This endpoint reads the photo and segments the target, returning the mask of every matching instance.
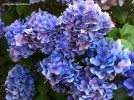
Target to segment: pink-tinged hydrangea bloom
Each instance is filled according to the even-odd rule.
[[[107,10],[112,6],[118,5],[121,6],[124,4],[125,0],[95,0],[95,2],[99,4],[102,8],[102,9]]]

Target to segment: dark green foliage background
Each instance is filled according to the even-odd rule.
[[[116,6],[111,7],[107,12],[109,12],[112,19],[115,24],[115,28],[114,28],[110,31],[106,37],[107,38],[111,38],[114,40],[121,39],[122,45],[123,43],[123,48],[128,48],[132,51],[134,51],[134,4],[130,3],[133,1],[131,0],[126,0],[125,4],[122,7]],[[40,8],[44,11],[48,11],[48,12],[57,16],[60,16],[63,11],[67,8],[67,6],[62,4],[63,3],[58,3],[54,0],[47,0],[46,2],[42,3],[43,2],[33,4],[31,5],[16,5],[12,6],[10,5],[6,6],[0,5],[0,6],[5,7],[5,11],[2,16],[2,21],[7,25],[9,25],[15,21],[16,19],[25,20],[25,17],[29,16],[34,11],[38,11],[39,7]],[[43,58],[48,56],[49,55],[44,55],[40,52],[37,51],[34,55],[31,56],[27,59],[22,59],[20,62],[14,63],[10,58],[7,51],[6,51],[8,47],[6,39],[3,37],[4,38],[0,39],[0,100],[5,100],[5,92],[4,83],[9,70],[16,64],[21,64],[25,66],[28,66],[34,73],[36,70],[36,62],[43,59]],[[34,98],[34,100],[66,100],[66,98],[67,96],[63,94],[54,92],[51,87],[49,83],[42,75],[38,74],[36,74],[35,77],[36,83],[35,81],[36,94]],[[121,88],[114,92],[115,94],[113,100],[134,100],[133,98],[127,96],[126,93],[125,89]],[[29,0],[19,0],[19,3],[29,3]],[[120,79],[117,75],[117,81],[121,80]],[[5,2],[8,2],[8,0],[5,0]]]

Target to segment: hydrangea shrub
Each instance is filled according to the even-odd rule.
[[[28,3],[31,5],[11,6],[4,6],[0,7],[0,66],[7,68],[8,74],[4,74],[5,80],[4,84],[6,92],[4,96],[0,97],[0,99],[13,100],[133,100],[134,94],[134,79],[133,75],[134,71],[134,27],[134,17],[133,15],[134,11],[133,9],[134,5],[132,0],[60,0],[42,0],[14,1],[10,0],[9,3],[13,2],[16,3]],[[62,12],[55,14],[55,13],[59,8]],[[62,5],[58,8],[54,8],[54,5]],[[2,70],[1,73],[3,73],[7,70]],[[55,9],[52,12],[51,9]]]

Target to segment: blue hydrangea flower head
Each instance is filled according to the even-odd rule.
[[[96,77],[91,78],[87,79],[89,80],[85,79],[87,80],[83,79],[85,80],[80,80],[72,85],[72,89],[71,87],[72,90],[70,94],[71,95],[72,95],[73,100],[77,99],[80,100],[107,100],[112,99],[114,94],[113,91],[114,90],[118,89],[117,88],[117,87],[114,83],[110,83],[106,82],[105,81],[100,79]]]
[[[95,100],[102,100],[100,99],[108,100],[112,98],[113,96],[113,90],[117,89],[116,85],[112,83],[112,84],[107,82],[104,80],[94,76],[93,74],[89,72],[89,67],[85,68],[80,65],[78,64],[80,63],[73,63],[73,61],[70,61],[66,59],[62,53],[58,51],[54,51],[48,58],[45,58],[41,63],[40,61],[40,66],[42,69],[42,73],[46,78],[46,79],[50,81],[50,85],[51,84],[53,89],[58,92],[62,92],[69,95],[72,95],[71,97],[69,96],[68,99],[75,100],[75,99],[84,100],[92,99]]]
[[[132,65],[134,62],[134,52],[130,52],[129,54],[129,58],[130,58]]]
[[[5,31],[4,23],[2,21],[0,17],[0,39],[3,35],[3,34]]]
[[[117,74],[121,74],[124,68],[131,65],[131,62],[129,58],[128,53],[130,51],[126,50],[122,50],[121,40],[117,40],[113,45],[109,40],[107,41],[104,39],[101,40],[96,44],[96,48],[93,49],[93,51],[96,55],[92,57],[86,58],[87,65],[90,67],[90,71],[94,74],[96,75],[101,79],[108,79],[113,80],[116,75]]]
[[[134,83],[133,85],[134,81],[134,52],[130,52],[129,54],[129,58],[130,58],[132,64],[131,65],[126,67],[122,72],[122,74],[124,78],[124,80],[123,85],[124,85],[129,96],[130,96],[134,97]]]
[[[7,95],[6,94],[6,99],[9,100],[32,100],[32,98],[34,95],[34,80],[31,76],[30,74],[31,74],[29,70],[24,68],[22,68],[24,67],[20,65],[16,65],[16,66],[11,69],[13,70],[10,70],[6,79],[5,83]]]
[[[134,84],[134,79],[133,78],[129,78],[124,81],[124,85],[127,89],[128,95],[134,97],[134,87],[133,82]]]
[[[125,87],[128,93],[128,95],[134,97],[134,84],[133,86],[134,78],[134,65],[132,65],[123,70],[122,74],[124,75],[125,79],[123,83],[123,84]]]

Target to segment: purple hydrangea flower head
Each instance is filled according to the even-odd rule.
[[[113,25],[109,16],[106,12],[102,12],[100,8],[97,4],[94,4],[93,0],[82,1],[76,2],[75,2],[67,8],[65,12],[63,12],[62,16],[59,17],[60,21],[60,26],[62,30],[63,28],[63,34],[66,36],[67,40],[68,46],[65,46],[65,48],[62,48],[63,52],[66,52],[73,51],[74,55],[78,54],[78,55],[82,54],[85,50],[89,48],[90,44],[90,42],[92,42],[99,39],[99,38],[103,38],[103,37],[113,26]]]
[[[87,63],[87,64],[90,68],[90,70],[93,74],[97,75],[100,79],[108,79],[113,80],[116,75],[117,74],[121,73],[124,68],[131,65],[131,62],[128,55],[128,50],[121,50],[122,46],[120,40],[117,40],[113,45],[109,40],[107,41],[103,39],[104,40],[100,40],[100,43],[99,41],[97,45],[96,43],[96,47],[97,48],[93,49],[93,51],[96,55],[85,59]]]
[[[7,27],[7,31],[5,35],[8,41],[9,47],[8,51],[10,52],[10,56],[12,59],[12,60],[16,62],[23,58],[26,58],[33,54],[34,52],[38,50],[46,54],[50,54],[55,48],[55,42],[53,40],[54,36],[55,38],[55,33],[57,33],[55,28],[59,23],[59,22],[58,18],[46,12],[44,12],[39,9],[39,12],[35,13],[34,11],[30,16],[26,18],[26,22],[17,20],[9,26]]]
[[[28,69],[24,69],[21,65],[16,65],[16,66],[11,69],[13,70],[10,70],[6,79],[5,83],[7,95],[6,94],[6,99],[9,100],[32,100],[32,98],[34,95],[34,79],[31,77],[30,72]]]
[[[50,80],[51,85],[53,86],[57,84],[61,81],[64,80],[68,81],[68,82],[72,80],[71,77],[73,77],[73,73],[72,70],[73,72],[73,67],[71,63],[70,62],[66,62],[68,61],[64,58],[63,54],[57,51],[53,51],[53,53],[49,56],[51,57],[45,58],[41,63],[40,61],[40,66],[42,69],[42,74],[49,80]]]
[[[54,52],[55,46],[55,44],[53,40],[54,40],[55,36],[55,35],[57,32],[56,26],[59,24],[59,19],[57,17],[50,14],[46,12],[43,12],[40,8],[39,10],[36,14],[34,11],[31,15],[31,17],[28,17],[26,23],[25,22],[26,28],[24,31],[24,35],[26,38],[30,38],[29,41],[31,44],[28,45],[32,48],[40,49],[43,53],[48,54],[50,54],[53,50]]]
[[[34,49],[29,47],[28,40],[27,38],[23,36],[24,26],[25,26],[23,21],[16,20],[16,21],[9,26],[7,26],[7,31],[5,35],[5,36],[7,40],[9,45],[9,49],[8,50],[10,54],[9,54],[13,61],[17,62],[18,61],[22,58],[26,58],[33,54],[35,51]]]

